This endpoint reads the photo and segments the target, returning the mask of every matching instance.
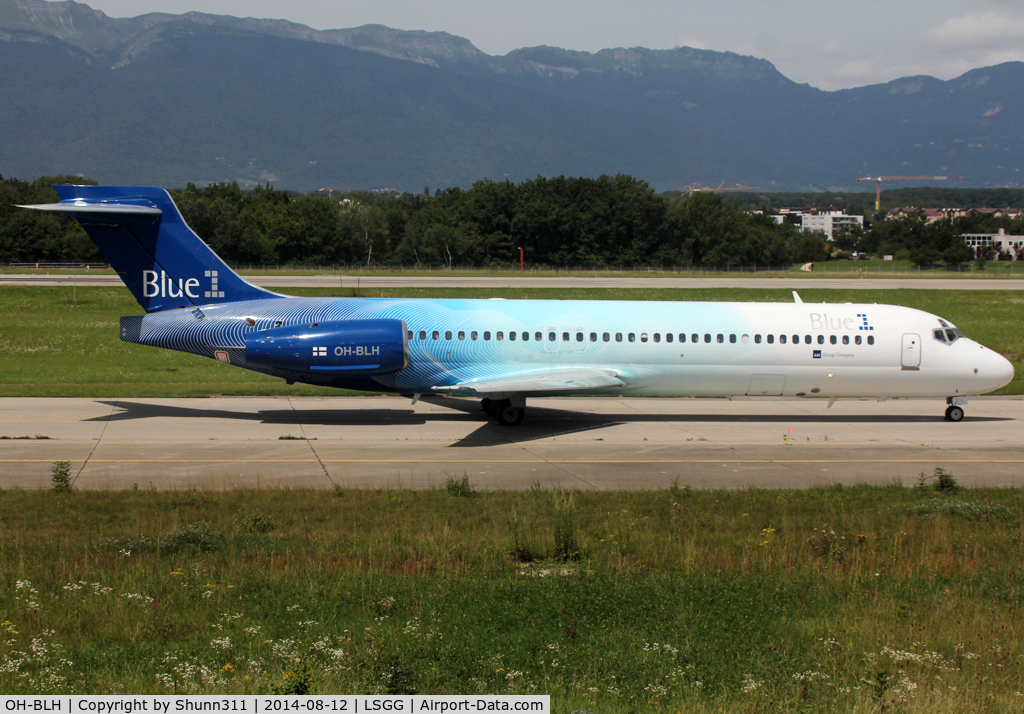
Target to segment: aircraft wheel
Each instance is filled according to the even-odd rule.
[[[525,417],[525,408],[513,406],[509,400],[502,400],[495,405],[495,417],[501,426],[517,426],[521,424]]]
[[[945,419],[952,422],[960,422],[964,417],[964,410],[958,406],[950,406],[946,408]]]

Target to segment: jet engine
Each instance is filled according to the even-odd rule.
[[[369,319],[365,320],[336,321],[279,327],[245,335],[246,362],[285,370],[338,375],[376,375],[394,372],[405,368],[408,363],[408,347],[405,322],[397,319]]]

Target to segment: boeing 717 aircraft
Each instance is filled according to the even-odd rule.
[[[946,398],[945,419],[960,422],[967,397],[997,389],[1012,380],[1015,370],[1004,357],[968,338],[947,320],[919,310],[878,304],[804,304],[794,292],[794,303],[749,303],[326,298],[287,297],[250,284],[232,271],[187,225],[167,191],[155,187],[55,186],[61,202],[24,208],[62,212],[77,218],[147,314],[120,318],[121,341],[189,352],[288,381],[350,389],[399,393],[416,399],[431,394],[480,397],[484,411],[500,424],[513,427],[524,420],[526,399],[553,395],[780,396],[834,400],[844,398]]]

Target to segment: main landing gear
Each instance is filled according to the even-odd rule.
[[[511,399],[495,400],[484,398],[481,402],[482,409],[489,416],[494,418],[497,422],[503,426],[518,426],[523,422],[525,415],[525,400],[516,400],[515,405]]]

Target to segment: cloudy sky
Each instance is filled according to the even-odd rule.
[[[520,47],[547,45],[593,52],[607,47],[640,46],[657,49],[688,46],[768,58],[789,79],[830,90],[876,83],[922,73],[949,80],[970,69],[1010,61],[1024,61],[1024,3],[1019,0],[712,0],[412,0],[124,0],[82,0],[113,17],[130,17],[152,11],[183,13],[193,10],[228,15],[286,19],[320,29],[349,28],[372,22],[406,30],[444,31],[467,38],[487,54],[499,55]]]

